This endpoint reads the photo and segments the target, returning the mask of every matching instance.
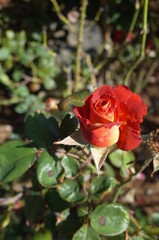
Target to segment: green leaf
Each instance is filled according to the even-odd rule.
[[[100,169],[105,161],[106,158],[109,152],[109,148],[105,147],[107,148],[101,148],[91,145],[91,151],[94,161],[97,171],[98,173]]]
[[[9,30],[6,31],[6,36],[9,40],[13,40],[15,36],[15,32],[9,29]]]
[[[140,236],[136,236],[136,238],[135,236],[133,240],[145,240],[145,238]]]
[[[61,164],[63,167],[65,171],[65,174],[66,178],[70,178],[77,175],[79,170],[79,164],[75,158],[68,156],[64,156],[61,162]]]
[[[121,234],[120,235],[107,237],[106,240],[125,240],[125,233]],[[134,239],[133,238],[133,240],[134,240]]]
[[[135,157],[133,153],[134,152],[129,151],[125,151],[118,149],[116,150],[109,155],[110,160],[112,164],[116,167],[120,168],[121,175],[124,177],[127,177],[127,170],[134,165],[133,164],[133,163],[135,159]]]
[[[8,48],[7,48],[4,47],[0,49],[0,61],[2,61],[7,60],[11,57],[10,52]]]
[[[81,206],[77,209],[77,213],[79,217],[82,217],[88,215],[89,210],[88,206]]]
[[[11,80],[10,80],[8,75],[2,72],[1,74],[0,72],[0,83],[6,86],[11,87],[12,87],[12,83]]]
[[[72,235],[81,227],[81,222],[79,218],[76,213],[76,211],[70,211],[70,213],[65,220],[60,222],[60,223],[57,224],[56,229],[58,229],[58,232],[61,233],[63,239],[67,239],[68,240],[72,239]]]
[[[19,70],[15,70],[12,75],[13,80],[17,82],[18,82],[22,79],[23,75],[23,71],[18,69]]]
[[[35,148],[29,147],[25,142],[17,140],[13,140],[15,141],[10,141],[0,146],[0,182],[6,183],[7,182],[14,181],[12,180],[16,179],[22,175],[34,164],[35,158],[35,152],[36,152]]]
[[[72,94],[72,95],[68,97],[68,101],[73,105],[76,106],[80,106],[84,105],[85,100],[90,93],[88,90],[82,90],[77,92],[76,92]]]
[[[40,157],[38,162],[37,171],[37,177],[41,185],[45,187],[51,187],[57,184],[58,182],[59,177],[60,177],[62,172],[62,168],[59,162],[55,161],[55,160],[46,150]]]
[[[115,177],[115,170],[112,165],[111,166],[108,162],[106,165],[105,163],[104,170],[105,172],[106,170],[106,173],[110,176]]]
[[[49,189],[46,194],[45,197],[46,203],[49,207],[51,210],[52,211],[57,212],[61,212],[63,210],[68,208],[69,207],[69,203],[63,200],[59,195],[56,188],[52,188],[54,189]]]
[[[134,154],[130,151],[124,151],[120,149],[118,149],[109,154],[109,157],[111,162],[114,166],[119,168],[122,167],[123,163],[126,167],[126,164],[128,168],[129,166],[127,165],[135,160],[135,158]]]
[[[51,90],[56,88],[56,85],[55,80],[48,77],[44,80],[43,84],[46,90]]]
[[[159,212],[156,212],[152,213],[152,214],[151,218],[152,216],[152,221],[154,224],[159,225]]]
[[[21,103],[20,103],[16,105],[15,110],[17,113],[22,114],[27,112],[29,107],[27,103],[25,102]]]
[[[26,196],[25,197],[25,217],[30,224],[37,223],[37,222],[41,222],[43,217],[43,212],[45,209],[44,203],[42,195],[40,191],[28,191],[28,195]]]
[[[95,230],[91,228],[88,224],[84,224],[77,232],[73,237],[73,240],[98,240],[100,239],[99,234],[94,231]]]
[[[145,225],[147,226],[143,226],[145,227],[143,228],[145,232],[151,235],[151,236],[154,235],[159,236],[159,227],[152,226],[150,225]]]
[[[78,183],[76,180],[72,180],[66,179],[60,186],[58,190],[59,194],[63,200],[64,199],[65,201],[72,202],[80,202],[85,200],[85,196],[83,192],[82,192]]]
[[[78,125],[78,121],[76,117],[71,114],[67,114],[64,119],[63,119],[61,124],[60,127],[60,136],[62,139],[72,134],[76,131]]]
[[[91,225],[95,230],[97,232],[105,236],[115,236],[120,234],[125,231],[128,227],[129,223],[129,214],[127,210],[122,206],[118,204],[112,204],[106,205],[108,204],[102,204],[104,205],[100,205],[97,207],[95,209],[90,215]]]
[[[15,89],[14,94],[18,95],[17,96],[25,98],[26,97],[29,95],[29,90],[27,86],[19,86],[19,87]]]
[[[116,179],[112,177],[102,174],[103,175],[97,176],[95,177],[91,183],[90,188],[90,193],[92,198],[97,200],[105,193],[112,191],[112,190],[116,185]]]
[[[36,233],[35,232],[34,239],[35,240],[53,240],[51,231],[48,229],[44,229],[42,230],[41,230]]]
[[[25,129],[26,135],[29,140],[33,141],[36,147],[41,148],[49,148],[53,143],[55,141],[58,139],[58,130],[59,130],[57,121],[52,117],[48,118],[43,114],[41,113],[36,113],[34,114],[29,116],[26,120],[25,125]]]

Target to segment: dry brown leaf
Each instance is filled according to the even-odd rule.
[[[97,171],[98,173],[100,169],[101,168],[109,152],[109,148],[99,148],[95,146],[91,145],[91,151],[94,161]]]
[[[53,143],[56,144],[71,145],[79,146],[83,147],[89,143],[83,138],[83,137],[80,131],[81,130],[77,130],[77,131],[72,134],[72,135],[67,137],[60,141],[56,142]]]

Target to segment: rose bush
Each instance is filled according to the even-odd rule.
[[[145,104],[141,99],[140,96],[132,92],[128,87],[124,86],[112,87],[106,85],[99,88],[92,94],[86,98],[84,106],[75,108],[74,112],[78,119],[79,119],[81,132],[84,138],[91,144],[98,147],[108,147],[116,143],[119,148],[123,150],[131,150],[135,148],[139,145],[141,141],[140,130],[140,124],[143,120],[143,116],[147,114],[147,108]]]

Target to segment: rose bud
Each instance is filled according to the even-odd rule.
[[[124,86],[112,87],[106,85],[99,88],[92,94],[86,98],[84,106],[75,108],[74,111],[75,114],[79,120],[80,124],[80,130],[85,140],[91,144],[98,147],[108,147],[116,143],[119,148],[123,150],[131,150],[135,148],[139,145],[141,141],[140,130],[140,124],[143,120],[143,116],[147,114],[147,108],[145,104],[141,99],[140,96],[132,92],[128,87]]]

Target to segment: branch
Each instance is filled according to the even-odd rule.
[[[135,7],[135,12],[130,26],[129,31],[126,38],[125,42],[129,41],[129,34],[132,33],[136,24],[138,16],[139,16],[140,9],[140,5],[139,0],[136,0]]]
[[[128,85],[129,79],[131,75],[140,62],[144,59],[145,55],[145,47],[146,43],[147,31],[147,26],[148,10],[148,1],[150,0],[145,0],[144,2],[144,6],[143,21],[143,32],[142,41],[140,54],[138,58],[134,64],[132,66],[128,72],[125,78],[124,83],[126,85]]]
[[[71,31],[74,31],[74,27],[73,26],[70,22],[61,12],[60,7],[57,1],[55,0],[50,0],[53,5],[58,16],[61,21],[68,26]]]
[[[22,199],[23,193],[18,193],[18,194],[12,197],[2,198],[0,198],[0,206],[6,206],[11,204],[15,204],[21,197]]]
[[[84,23],[86,15],[86,12],[88,0],[83,0],[82,5],[81,15],[80,22],[78,37],[78,41],[76,57],[75,75],[75,91],[78,90],[79,83],[80,79],[81,67],[81,61],[82,47],[83,35],[84,27]]]

